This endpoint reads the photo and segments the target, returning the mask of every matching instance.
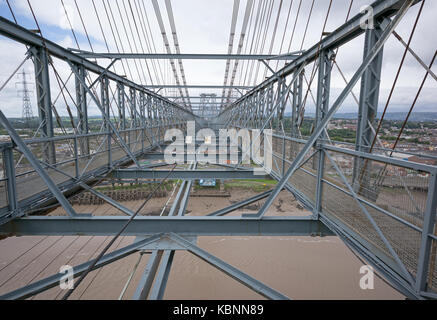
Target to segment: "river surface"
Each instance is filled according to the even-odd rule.
[[[198,237],[198,245],[203,249],[293,299],[404,299],[404,297],[376,276],[373,290],[362,290],[359,285],[361,276],[360,269],[364,264],[336,237],[313,238],[309,237]],[[72,237],[13,237],[0,241],[0,295],[5,293],[57,273],[62,265],[77,265],[90,260],[111,240],[107,237]],[[262,299],[262,297],[188,252],[178,251],[175,255],[164,299],[196,300],[201,299]],[[118,299],[128,279],[139,259],[140,254],[135,254],[89,274],[83,283],[75,291],[71,299]],[[208,213],[228,205],[232,199],[244,198],[251,195],[233,192],[230,199],[215,198],[192,198],[187,209],[192,214],[201,212]],[[308,214],[298,208],[294,200],[290,200],[289,194],[285,194],[270,210],[269,215],[283,215],[284,211],[297,215]],[[142,258],[123,299],[132,298],[138,282],[146,266],[149,255],[145,254]],[[113,215],[113,209],[107,205],[100,206],[82,206],[75,208],[80,212],[91,212],[96,215]],[[35,299],[61,299],[63,291],[56,287],[33,298]],[[124,247],[133,242],[134,237],[121,237],[110,250]],[[164,207],[165,199],[157,199],[149,204],[148,210]],[[139,202],[132,202],[124,205],[134,209],[139,206]],[[60,208],[51,215],[63,214]]]

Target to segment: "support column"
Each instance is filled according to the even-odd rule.
[[[43,138],[54,138],[53,114],[51,98],[49,71],[49,57],[46,50],[42,48],[37,48],[35,47],[30,50],[33,57],[36,81],[37,101],[39,113],[39,117],[41,124],[41,130]],[[54,142],[48,142],[44,144],[43,157],[44,161],[50,164],[56,164],[56,151]]]
[[[121,82],[117,84],[118,104],[119,111],[120,125],[120,130],[126,130],[126,119],[125,100],[124,86]],[[123,133],[121,135],[124,139],[126,142],[126,135],[127,134]]]
[[[145,271],[144,271],[133,297],[133,300],[146,300],[149,295],[151,289],[160,263],[163,255],[163,251],[155,250],[150,257],[147,265]]]
[[[139,107],[140,111],[141,137],[141,144],[143,154],[145,150],[145,144],[144,142],[146,134],[145,130],[146,126],[145,117],[145,111],[146,105],[145,94],[144,92],[140,92],[139,95],[139,101],[140,105]]]
[[[137,111],[136,94],[136,90],[132,88],[130,88],[130,100],[131,114],[132,118],[133,128],[137,128],[138,125],[137,120]]]
[[[287,87],[285,78],[280,78],[278,81],[278,102],[280,98],[282,100],[281,104],[278,108],[277,113],[277,130],[280,131],[281,129],[281,125],[280,125],[284,115],[287,103],[287,97],[283,98],[283,95],[286,94]]]
[[[151,96],[147,96],[147,111],[148,125],[149,127],[153,126],[153,120],[152,107],[152,103],[153,101]]]
[[[75,66],[77,73],[82,80],[82,82],[75,76],[76,96],[76,102],[78,109],[78,124],[77,128],[78,134],[85,135],[89,133],[88,111],[87,104],[87,93],[85,89],[81,83],[85,83],[86,73],[85,68],[81,65]],[[89,138],[81,138],[79,141],[79,146],[82,157],[90,154],[89,142]]]
[[[131,148],[134,148],[135,141],[137,141],[137,127],[136,98],[136,90],[132,88],[129,89],[130,95],[130,99],[129,97],[130,103],[131,123],[130,129],[134,129],[134,131],[130,131],[129,134],[129,144]]]
[[[5,178],[7,178],[7,194],[10,213],[16,211],[18,208],[17,192],[16,185],[16,176],[14,160],[13,155],[13,148],[5,148],[3,151],[4,170]]]
[[[111,116],[110,111],[109,88],[109,81],[107,77],[102,77],[101,82],[101,101],[102,107],[107,115],[107,119],[102,114],[105,124],[105,130],[107,134],[107,143],[108,161],[108,165],[111,170],[112,166],[112,149],[111,145],[112,143],[111,132],[111,128],[109,123]]]
[[[332,62],[335,54],[331,51],[321,51],[319,59],[319,64],[318,87],[317,94],[316,117],[316,128],[320,125],[329,110],[329,104],[331,80]],[[320,148],[323,139],[326,139],[326,135],[324,132],[320,137],[316,147],[319,149],[318,155],[314,157],[313,165],[317,171],[316,201],[314,209],[314,217],[318,218],[320,211],[321,213],[322,205],[323,181],[325,162],[325,151]]]
[[[427,290],[429,276],[430,266],[431,250],[433,241],[430,235],[433,235],[435,228],[436,222],[437,200],[436,194],[437,192],[437,174],[431,174],[430,179],[426,208],[423,225],[421,244],[419,253],[419,257],[416,281],[416,291],[419,293]],[[435,247],[437,244],[434,244]]]
[[[294,76],[298,76],[297,80],[294,85],[293,92],[292,110],[291,129],[291,136],[297,138],[299,137],[299,112],[302,105],[303,97],[303,77],[304,71],[300,74]]]
[[[152,128],[155,137],[158,142],[159,142],[159,130],[158,126],[159,122],[156,103],[156,98],[153,97],[151,106],[153,119],[152,122],[153,130]]]
[[[265,114],[264,114],[267,119],[270,114],[271,114],[274,106],[274,98],[273,85],[272,83],[268,89],[267,98],[266,104],[267,102],[267,106]],[[273,129],[273,125],[274,121],[273,118],[270,122],[270,128]]]
[[[367,69],[362,77],[360,99],[359,104],[358,121],[356,143],[356,151],[369,152],[373,141],[375,137],[371,126],[375,126],[377,114],[379,99],[383,53],[383,48]],[[377,194],[371,185],[370,180],[372,165],[363,159],[356,158],[354,163],[353,184],[354,190],[359,194],[373,201],[377,200]],[[380,23],[376,23],[374,29],[367,29],[365,35],[364,56],[366,58],[380,38],[383,32]]]

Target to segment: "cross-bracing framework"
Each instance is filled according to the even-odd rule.
[[[115,236],[120,234],[137,237],[134,243],[74,267],[74,277],[82,279],[87,273],[138,252],[151,255],[132,299],[163,299],[176,250],[188,251],[268,299],[291,299],[200,248],[197,244],[198,236],[338,236],[360,257],[375,268],[392,286],[409,298],[418,299],[437,298],[436,228],[437,186],[437,167],[393,157],[393,151],[379,146],[377,119],[380,83],[384,46],[389,38],[396,37],[407,54],[411,54],[424,68],[425,76],[437,79],[430,66],[425,63],[404,40],[395,31],[411,7],[419,7],[418,20],[425,1],[403,0],[380,0],[371,4],[375,29],[363,28],[364,12],[348,18],[342,26],[328,33],[323,30],[320,42],[307,50],[285,54],[241,54],[244,41],[256,23],[262,23],[269,10],[260,6],[255,17],[256,2],[248,0],[238,53],[232,55],[239,1],[235,1],[231,30],[231,44],[227,55],[180,54],[170,0],[164,1],[170,20],[176,54],[172,52],[162,19],[158,2],[154,0],[153,4],[162,32],[167,54],[145,53],[144,48],[128,51],[100,53],[64,48],[44,38],[42,31],[32,32],[5,18],[0,17],[0,34],[28,47],[27,55],[16,71],[29,59],[33,61],[40,125],[34,139],[23,140],[0,110],[0,123],[10,134],[11,142],[0,144],[1,157],[5,175],[0,181],[0,232],[1,236],[46,235]],[[139,159],[156,160],[164,159],[165,133],[170,129],[187,130],[187,121],[193,121],[201,128],[219,129],[256,129],[262,133],[269,128],[274,131],[271,147],[264,140],[261,149],[273,148],[273,170],[269,175],[278,181],[275,189],[201,217],[185,216],[194,179],[257,179],[253,168],[241,166],[247,150],[240,150],[238,163],[218,163],[223,169],[201,170],[195,154],[186,154],[189,167],[185,170],[160,170],[165,164],[144,166]],[[163,182],[169,179],[182,181],[167,216],[156,217],[142,216],[93,188],[103,181]],[[357,144],[340,143],[330,140],[326,128],[349,94],[353,95],[359,107]],[[183,64],[184,59],[227,59],[225,85],[187,85]],[[101,217],[77,213],[68,199],[82,191],[88,191],[112,206],[121,216]],[[282,190],[287,190],[313,214],[309,217],[267,217],[266,212]],[[338,51],[353,39],[365,39],[363,60],[349,81],[342,73],[337,60]],[[145,67],[159,70],[158,60],[169,60],[176,84],[155,83],[142,72],[144,82],[136,83],[128,75],[133,64],[137,72]],[[272,75],[257,86],[234,84],[239,61],[265,66]],[[26,299],[59,285],[63,274],[55,274],[4,295],[1,299]],[[54,135],[54,121],[61,120],[55,105],[62,98],[73,120],[71,107],[77,111],[77,121],[72,120],[75,134]],[[131,31],[146,34],[149,21],[139,20],[144,9],[138,1],[128,1],[132,14]],[[301,134],[306,102],[314,99],[317,112],[310,138]],[[331,99],[331,74],[337,67],[347,84],[336,100]],[[225,215],[263,199],[267,199],[257,214],[231,218]],[[88,112],[91,104],[101,112],[103,123],[98,132],[92,131]],[[114,20],[109,20],[119,6],[102,1],[116,42],[120,35]],[[402,206],[390,203],[385,196],[387,180],[397,187]],[[64,63],[72,70],[69,79],[62,79],[55,67],[53,60]],[[190,89],[223,89],[223,95],[188,95]],[[48,208],[61,205],[67,214],[59,217],[44,215]],[[291,125],[285,129],[283,121],[288,104],[292,106]],[[214,98],[214,111],[201,110],[196,104],[213,104],[207,98]],[[75,81],[75,95],[66,90],[68,81]],[[52,96],[51,89],[54,83],[60,86],[59,97]],[[275,69],[273,64],[283,60],[289,61],[282,69]],[[361,82],[360,96],[356,97],[352,89]],[[61,145],[68,145],[68,156],[58,151]],[[112,61],[106,68],[97,64],[102,59]],[[343,168],[345,159],[353,165],[353,170]],[[123,69],[123,76],[114,71],[120,64]],[[169,89],[176,89],[180,96],[168,94]],[[149,50],[153,43],[145,41]],[[202,143],[194,139],[190,144]],[[313,83],[317,91],[310,90]]]

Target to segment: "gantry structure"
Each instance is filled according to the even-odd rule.
[[[0,17],[0,34],[25,46],[28,51],[16,73],[28,59],[33,62],[40,128],[34,139],[22,139],[4,113],[0,110],[0,124],[8,132],[11,141],[0,144],[1,158],[5,174],[0,180],[0,236],[59,235],[100,236],[136,236],[135,243],[109,253],[105,251],[97,258],[74,268],[74,277],[81,279],[89,272],[138,252],[148,252],[150,256],[133,299],[163,299],[176,250],[186,250],[268,299],[291,299],[200,248],[197,244],[198,236],[338,236],[357,255],[376,270],[394,288],[410,299],[437,299],[437,243],[436,222],[437,190],[437,166],[421,161],[411,161],[394,156],[394,150],[381,145],[377,116],[380,105],[381,72],[384,62],[384,47],[389,39],[398,39],[405,56],[410,55],[421,64],[426,78],[437,79],[431,67],[420,58],[396,30],[409,10],[421,13],[425,1],[407,0],[379,0],[370,4],[375,28],[363,28],[366,11],[350,17],[338,28],[329,32],[323,30],[321,40],[309,48],[286,54],[242,54],[244,35],[250,31],[251,15],[255,9],[255,2],[248,0],[239,47],[235,55],[233,47],[238,10],[234,6],[229,54],[181,54],[170,2],[166,2],[175,47],[172,51],[166,32],[162,33],[167,53],[148,53],[144,50],[101,53],[63,47],[45,38],[41,30],[29,30],[4,17]],[[259,179],[252,166],[242,166],[246,151],[240,149],[238,163],[221,162],[219,153],[210,152],[208,161],[214,168],[204,169],[198,162],[196,152],[183,154],[189,166],[183,170],[164,164],[145,165],[143,161],[164,160],[166,130],[179,129],[186,133],[190,121],[203,128],[224,129],[247,129],[260,135],[267,130],[273,130],[271,144],[273,159],[272,169],[264,175],[279,181],[274,189],[213,213],[185,214],[194,180],[203,179]],[[96,190],[95,185],[113,180],[159,184],[169,180],[182,180],[181,185],[167,217],[138,215],[147,206],[147,202],[136,212]],[[349,95],[353,94],[358,106],[356,143],[338,142],[330,139],[326,128]],[[224,85],[187,85],[182,61],[187,60],[223,60],[227,62]],[[338,65],[338,51],[357,39],[364,41],[362,59],[338,96],[332,99],[331,73]],[[135,82],[126,71],[127,61],[142,62],[167,60],[176,78],[174,83]],[[105,216],[77,213],[69,200],[83,191],[90,192],[112,206],[117,215]],[[284,189],[297,199],[313,215],[301,217],[279,216],[271,217],[265,214]],[[26,299],[58,285],[64,274],[55,274],[4,295],[0,299]],[[271,74],[258,85],[235,84],[238,62],[259,63]],[[59,99],[69,100],[64,105],[71,117],[73,105],[77,111],[72,134],[55,135],[54,129],[60,117],[54,106]],[[314,99],[316,114],[309,135],[302,135],[306,102]],[[229,217],[230,213],[260,200],[266,200],[257,214]],[[101,113],[102,126],[96,131],[89,113],[91,105]],[[72,71],[67,80],[57,72],[54,61],[62,63]],[[47,210],[60,205],[65,211],[65,216],[47,216]],[[164,29],[158,1],[152,0],[159,26]],[[64,92],[70,78],[75,84],[75,95]],[[205,89],[208,93],[190,97],[188,89]],[[289,125],[284,125],[287,109],[290,105],[292,111]],[[57,98],[51,92],[56,83],[62,88]],[[209,95],[212,89],[223,90],[223,96]],[[122,62],[125,74],[114,71]],[[432,160],[432,156],[420,154],[416,158]],[[352,90],[361,84],[359,98]],[[273,68],[279,61],[286,61],[282,68]],[[202,110],[198,107],[213,105],[214,109]],[[202,144],[195,138],[185,144]],[[266,164],[259,161],[255,164],[262,168]],[[106,10],[110,11],[109,3],[103,2]],[[263,149],[269,148],[265,139]]]

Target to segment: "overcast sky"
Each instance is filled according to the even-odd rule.
[[[181,53],[227,53],[234,0],[172,0],[172,4]],[[259,41],[257,50],[255,41],[251,52],[268,54],[271,46],[273,55],[309,48],[319,40],[329,4],[329,0],[315,0],[306,36],[303,40],[312,0],[303,0],[298,18],[297,13],[300,0],[267,0],[266,7],[272,13],[265,41]],[[125,26],[130,38],[126,37],[116,1],[110,0],[111,5],[123,47],[126,52],[148,52],[150,47],[160,53],[166,51],[151,0],[130,0],[137,20],[128,22],[126,12],[130,15],[129,1],[118,0],[118,5],[124,18]],[[67,48],[77,48],[60,0],[43,1],[30,0],[45,37]],[[408,110],[426,72],[412,56],[408,55],[389,110],[393,112]],[[437,1],[428,0],[411,46],[428,65],[437,47],[437,23],[435,18],[437,11]],[[226,61],[187,61],[183,62],[188,84],[200,84],[223,85]],[[385,47],[382,79],[381,108],[383,108],[400,62],[404,48],[396,38],[392,37]],[[132,74],[127,70],[128,77],[139,83],[150,83],[148,68],[154,83],[174,83],[169,64],[162,61],[148,64],[137,62],[139,74],[133,61],[129,64]],[[2,85],[24,58],[26,50],[24,46],[0,36],[0,85]],[[91,0],[76,0],[95,52],[108,52]],[[363,36],[340,48],[337,61],[347,80],[352,77],[363,57]],[[21,99],[17,92],[21,78],[15,77],[0,93],[0,108],[10,117],[21,117]],[[74,0],[63,0],[82,50],[91,51]],[[415,110],[419,112],[436,111],[436,81],[429,76]],[[345,21],[351,0],[334,0],[325,31],[333,31]],[[19,24],[30,29],[36,28],[26,0],[10,0]],[[111,28],[106,15],[102,0],[94,0],[111,52],[117,51]],[[258,9],[264,6],[265,0],[255,0],[249,25],[250,29],[243,46],[243,53],[249,53]],[[407,41],[419,7],[417,5],[411,9],[396,31]],[[246,63],[240,63],[235,84],[241,85],[246,77],[246,85],[260,82],[267,74],[264,67],[259,67],[258,78],[247,81]],[[236,54],[248,0],[241,0],[233,49]],[[338,70],[334,69],[332,76],[332,100],[340,93],[345,84]],[[158,0],[172,52],[174,48],[165,2]],[[354,0],[350,16],[357,15],[362,6],[374,2],[370,0]],[[67,64],[55,61],[56,68],[65,81],[70,73]],[[354,112],[358,109],[351,96],[339,112]],[[7,19],[13,20],[5,0],[0,0],[0,14]],[[147,20],[150,24],[152,34],[139,40],[135,30],[135,21],[143,37],[142,28],[148,31]],[[220,96],[221,90],[191,90],[190,95],[197,96],[201,93],[216,93]],[[66,115],[65,105],[60,98],[56,105],[60,115]],[[24,68],[29,74],[29,80],[33,81],[33,65],[27,61]],[[55,78],[51,78],[53,100],[59,92]],[[119,74],[125,74],[119,61],[115,67]],[[74,93],[73,80],[66,86]],[[37,115],[36,103],[33,96],[33,111]],[[309,97],[308,112],[312,111],[312,101]],[[290,42],[296,20],[296,29],[290,47]],[[312,66],[305,71],[308,78],[311,74]],[[98,114],[97,109],[91,107],[90,114]],[[276,36],[273,37],[276,20],[278,21]],[[141,20],[135,11],[138,7],[141,11]],[[108,60],[98,60],[104,67]],[[354,91],[359,97],[359,85]],[[272,63],[272,67],[276,68],[276,63]],[[285,28],[289,11],[288,24]],[[134,37],[129,29],[134,30]]]

